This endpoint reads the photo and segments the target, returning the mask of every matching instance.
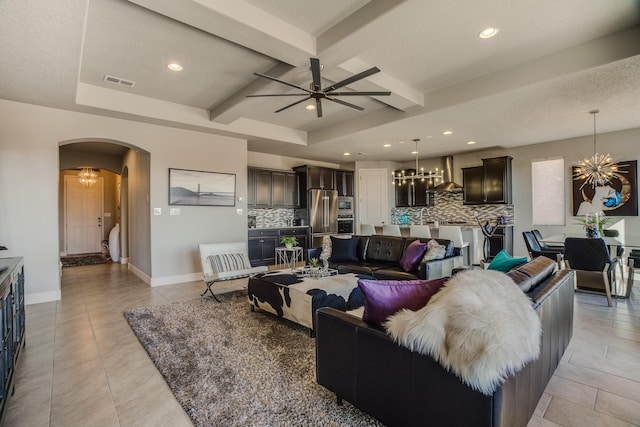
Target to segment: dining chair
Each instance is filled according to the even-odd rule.
[[[399,225],[395,224],[384,224],[383,227],[382,234],[388,236],[396,236],[401,237],[401,233]]]
[[[556,243],[558,244],[549,244],[544,242],[543,239],[544,239],[541,233],[538,229],[533,229],[535,230],[531,230],[540,247],[543,249],[562,249],[564,246],[564,244]]]
[[[372,224],[360,224],[360,235],[366,236],[375,235],[376,235],[376,231],[374,225]]]
[[[469,242],[464,242],[463,240],[461,226],[440,226],[438,230],[438,238],[441,239],[451,240],[453,242],[454,248],[459,248],[464,255],[465,265],[469,265]]]
[[[410,228],[410,236],[412,237],[427,238],[431,238],[432,236],[431,237],[430,227],[426,225],[411,225]]]
[[[560,268],[561,266],[561,259],[564,249],[562,248],[549,248],[545,249],[540,246],[537,240],[534,235],[531,231],[524,231],[522,234],[528,251],[531,258],[535,258],[539,256],[544,256],[558,262]]]
[[[605,293],[607,300],[608,306],[612,306],[612,284],[614,288],[613,291],[617,296],[617,287],[616,268],[618,259],[611,257],[607,246],[603,239],[597,238],[573,238],[569,237],[565,239],[564,260],[566,267],[576,272],[576,286],[578,290],[600,294]]]
[[[628,271],[627,286],[625,296],[627,298],[629,298],[632,288],[634,281],[634,276],[635,268],[640,268],[640,250],[633,249],[628,256],[627,261],[629,270]]]

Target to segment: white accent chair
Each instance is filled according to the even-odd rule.
[[[251,267],[247,253],[247,246],[245,242],[233,242],[229,243],[222,243],[200,244],[199,247],[200,258],[204,281],[207,288],[200,296],[204,296],[209,292],[213,298],[219,301],[211,289],[216,282],[248,277],[254,274],[269,271],[266,266]],[[229,269],[225,268],[220,271],[216,270],[213,265],[210,257],[214,257],[219,255],[226,255],[241,256],[237,259],[242,259],[243,268],[235,269]]]
[[[376,231],[374,225],[372,224],[360,224],[360,235],[366,236],[375,235],[376,235]]]
[[[410,228],[410,237],[429,238],[433,237],[431,236],[430,227],[426,225],[411,225]]]
[[[401,233],[399,225],[395,224],[383,224],[383,227],[382,234],[388,236],[396,236],[401,237]]]
[[[439,238],[442,239],[450,240],[454,243],[454,248],[459,248],[463,252],[465,263],[465,265],[469,265],[469,242],[465,242],[464,243],[460,226],[440,226],[438,233]]]

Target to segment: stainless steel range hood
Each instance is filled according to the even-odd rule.
[[[443,183],[440,184],[435,187],[435,191],[439,191],[458,192],[462,191],[463,187],[453,181],[453,156],[446,156],[442,158]]]

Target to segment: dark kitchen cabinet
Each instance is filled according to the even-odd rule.
[[[508,204],[512,203],[512,172],[511,165],[512,157],[505,156],[502,157],[482,159],[483,165],[481,166],[462,169],[463,175],[463,204]]]
[[[248,191],[247,202],[249,207],[258,208],[294,208],[299,207],[300,196],[299,198],[298,178],[294,172],[281,171],[253,168],[248,168]]]
[[[354,173],[350,171],[335,171],[335,182],[337,191],[339,196],[354,196]]]
[[[492,237],[489,238],[489,255],[491,259],[497,255],[503,249],[512,256],[513,254],[513,226],[508,226],[506,227],[498,227],[495,231]]]
[[[499,203],[508,204],[512,203],[512,174],[511,165],[512,157],[505,156],[495,158],[483,159],[484,177],[483,183],[485,203]]]
[[[302,166],[300,167],[294,168],[305,180],[305,189],[318,189],[335,190],[335,171],[331,169],[313,166]]]
[[[484,166],[476,166],[478,167],[462,168],[463,182],[463,204],[480,204],[484,203],[483,186],[483,182]]]
[[[395,187],[396,207],[408,207],[433,206],[434,199],[429,182],[428,180],[414,180],[412,185],[412,180],[408,179],[403,183],[399,182],[395,182]],[[411,175],[414,170],[405,170],[405,174]],[[396,176],[397,174],[402,171],[395,171]]]
[[[273,171],[271,173],[272,184],[271,197],[271,207],[294,208],[299,206],[298,177],[293,173]]]
[[[275,264],[275,249],[279,244],[278,229],[271,229],[267,230],[249,230],[248,235],[248,252],[249,260],[252,266],[258,266],[271,265]]]

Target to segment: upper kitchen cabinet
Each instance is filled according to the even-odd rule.
[[[274,171],[272,171],[272,207],[281,207],[292,208],[299,207],[298,177],[293,173]]]
[[[294,208],[299,207],[299,200],[298,178],[293,172],[269,170],[264,169],[248,168],[248,194],[247,198],[248,206],[255,208]]]
[[[316,189],[335,190],[335,171],[331,169],[313,166],[304,166],[297,167],[293,169],[299,174],[301,185],[302,185],[304,181],[305,190]]]
[[[483,166],[467,168],[463,168],[463,200],[464,204],[508,204],[512,203],[512,157],[508,156],[483,159]]]
[[[335,171],[335,179],[336,187],[339,196],[354,196],[354,173],[350,171],[339,171]]]
[[[396,207],[410,207],[433,206],[433,202],[434,200],[428,180],[423,181],[418,179],[414,180],[412,185],[412,180],[407,179],[406,182],[401,184],[398,181],[395,186]],[[404,170],[409,176],[415,170]],[[395,171],[396,176],[397,174],[402,171]]]

